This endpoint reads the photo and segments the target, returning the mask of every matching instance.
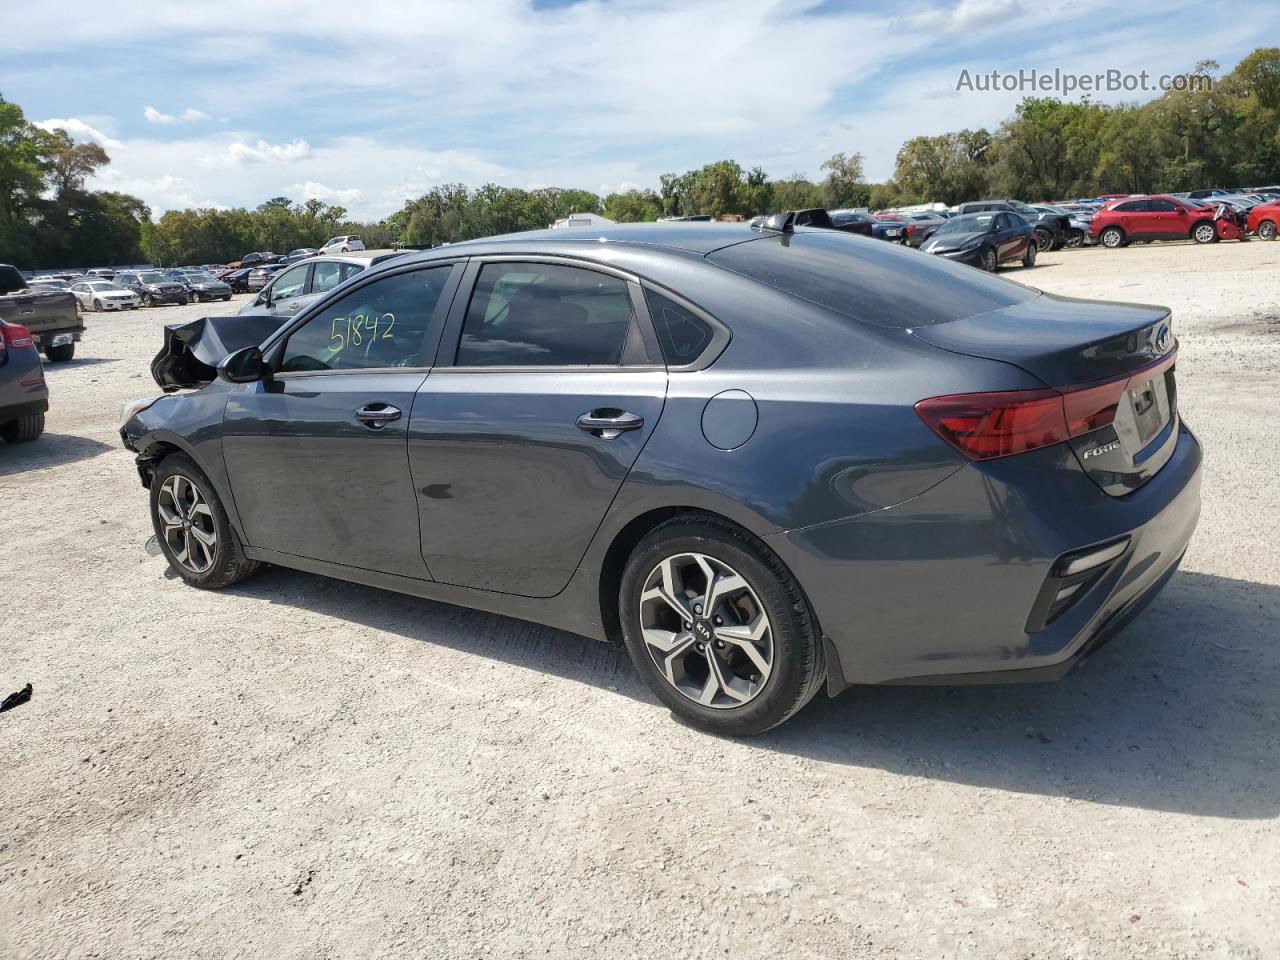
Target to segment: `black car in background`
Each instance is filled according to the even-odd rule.
[[[903,242],[905,234],[901,224],[883,221],[861,211],[838,210],[829,212],[832,226],[837,229],[892,242]]]
[[[165,304],[175,304],[186,305],[190,300],[190,293],[186,284],[157,269],[138,272],[119,272],[114,279],[115,283],[136,293],[143,307]]]
[[[228,285],[233,292],[239,293],[248,292],[248,278],[254,267],[242,268],[244,267],[223,272],[217,275],[218,280]]]
[[[1017,260],[1025,267],[1033,267],[1036,261],[1038,246],[1034,228],[1022,217],[1010,211],[991,212],[963,215],[950,219],[934,230],[931,237],[920,249],[954,262],[968,264],[993,273],[1001,263]]]
[[[999,211],[1010,211],[1019,215],[1032,225],[1036,232],[1036,244],[1042,252],[1058,249],[1064,245],[1071,229],[1070,218],[1064,214],[1043,212],[1017,200],[1006,199],[977,201],[960,204],[957,210],[959,214]]]
[[[259,252],[251,252],[244,255],[239,262],[240,268],[245,268],[280,262],[285,258],[283,256],[267,251],[261,251]]]

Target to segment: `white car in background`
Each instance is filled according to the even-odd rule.
[[[70,290],[76,297],[83,309],[101,311],[135,309],[139,308],[139,298],[133,291],[107,280],[85,280],[71,283]]]
[[[317,256],[346,253],[365,249],[363,241],[359,236],[349,235],[335,237],[327,241],[317,252]]]

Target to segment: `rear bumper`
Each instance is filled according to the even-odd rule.
[[[799,579],[815,609],[835,665],[828,686],[833,692],[851,683],[954,683],[1031,681],[1058,678],[1113,635],[1160,591],[1180,562],[1198,521],[1201,450],[1194,436],[1181,424],[1177,446],[1167,465],[1140,489],[1124,497],[1108,497],[1083,471],[1064,445],[964,467],[922,495],[890,508],[855,518],[773,535],[767,539]],[[1048,626],[1028,632],[1030,615],[1056,562],[1064,554],[1127,537],[1128,549],[1108,566]]]
[[[13,402],[0,404],[0,424],[24,416],[34,415],[46,412],[49,408],[47,391],[44,396],[36,399],[26,399],[20,402]]]

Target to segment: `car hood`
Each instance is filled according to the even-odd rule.
[[[288,319],[272,315],[232,315],[207,318],[165,326],[162,348],[151,363],[151,372],[158,385],[167,392],[179,389],[204,386],[216,379],[216,367],[227,355],[247,346],[260,345]]]
[[[955,250],[980,242],[986,234],[979,232],[968,232],[964,233],[948,233],[940,236],[935,233],[926,243],[925,248],[926,252],[939,252]]]

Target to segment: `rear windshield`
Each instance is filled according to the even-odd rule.
[[[706,259],[722,267],[848,317],[873,324],[905,328],[949,321],[996,310],[1037,297],[1040,292],[971,267],[881,241],[873,241],[840,232],[813,230],[743,242],[711,253]]]

